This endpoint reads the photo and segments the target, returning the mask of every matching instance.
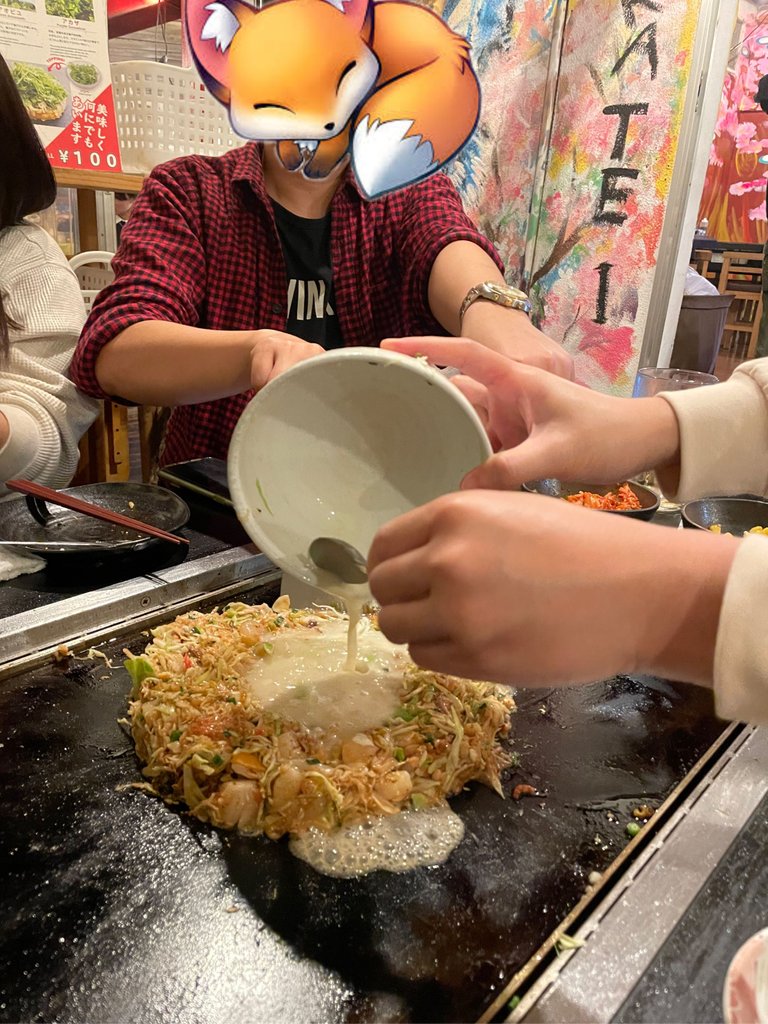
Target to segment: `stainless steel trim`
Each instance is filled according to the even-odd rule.
[[[669,821],[574,935],[584,946],[565,953],[542,974],[506,1020],[538,1024],[567,1021],[571,1024],[611,1021],[768,789],[768,730],[748,728],[730,746]]]
[[[0,622],[0,677],[20,668],[44,661],[61,644],[77,641],[78,645],[91,644],[108,632],[140,620],[166,616],[183,604],[206,598],[224,598],[245,588],[249,583],[266,582],[279,578],[280,572],[265,556],[250,545],[231,549],[129,581],[59,601],[43,607],[7,617]]]
[[[519,970],[479,1018],[478,1024],[493,1020],[505,1008],[512,998],[526,992],[544,972],[549,970],[551,958],[556,952],[561,935],[575,935],[581,922],[593,913],[609,895],[613,886],[617,884],[631,863],[654,841],[678,811],[698,783],[715,765],[721,762],[724,751],[730,747],[746,727],[737,723],[730,723],[684,777],[676,785],[638,836],[631,840],[602,873],[600,879],[586,890],[584,895],[536,952]],[[561,950],[555,965],[563,967],[567,959]],[[541,969],[542,961],[546,965]]]

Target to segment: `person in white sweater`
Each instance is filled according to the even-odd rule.
[[[98,414],[98,403],[78,392],[66,375],[86,314],[78,283],[59,247],[44,230],[24,219],[48,207],[55,199],[56,187],[50,165],[5,64],[0,57],[0,131],[4,140],[0,153],[0,500],[10,495],[3,483],[18,476],[56,487],[65,486],[71,479],[78,463],[78,441]]]
[[[384,342],[384,347],[460,368],[465,376],[456,381],[484,418],[497,453],[466,477],[461,492],[425,505],[387,524],[374,539],[369,558],[370,589],[381,606],[379,625],[392,642],[409,644],[413,659],[427,668],[511,684],[542,686],[586,682],[625,672],[645,672],[713,687],[720,717],[768,725],[768,539],[757,535],[743,539],[647,524],[512,490],[531,478],[620,481],[655,466],[666,494],[681,501],[714,494],[768,493],[768,358],[742,365],[725,384],[638,400],[606,396],[502,357],[465,340],[417,338]]]

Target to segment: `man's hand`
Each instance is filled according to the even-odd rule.
[[[100,351],[95,368],[98,383],[108,395],[139,404],[174,407],[214,401],[264,386],[268,381],[295,363],[322,353],[322,348],[285,333],[267,329],[247,331],[241,330],[220,331],[164,321],[143,321],[126,328]]]
[[[382,631],[393,643],[409,645],[412,660],[426,668],[471,678],[528,686],[547,686],[596,680],[621,672],[650,671],[672,678],[711,685],[715,644],[725,582],[739,542],[694,531],[674,531],[536,495],[475,491],[446,496],[401,516],[383,527],[374,539],[368,562],[371,592],[381,606],[379,620]]]
[[[615,483],[643,470],[673,465],[679,453],[679,430],[673,410],[663,398],[623,399],[596,393],[582,386],[502,356],[477,343],[463,339],[417,338],[386,340],[381,347],[411,355],[426,355],[432,363],[457,367],[463,375],[452,380],[477,409],[497,454],[468,475],[461,486],[503,489],[516,489],[529,480],[551,477],[567,480]]]
[[[280,374],[299,362],[324,354],[325,350],[319,345],[307,342],[290,334],[274,330],[255,330],[251,359],[251,387],[256,390],[260,389]]]
[[[474,301],[461,320],[460,315],[461,306],[470,289],[485,281],[504,285],[504,279],[494,260],[478,245],[468,240],[452,241],[440,251],[435,259],[429,278],[428,297],[431,311],[442,327],[452,335],[469,337],[489,348],[517,360],[546,370],[569,379],[573,378],[573,361],[562,347],[533,327],[525,313],[482,300]]]
[[[573,360],[563,347],[539,331],[522,311],[506,308],[485,300],[477,300],[468,309],[462,321],[461,334],[480,343],[489,349],[522,363],[542,369],[569,380],[574,378]]]

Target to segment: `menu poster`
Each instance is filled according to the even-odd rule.
[[[103,171],[121,171],[121,165],[107,42],[107,0],[0,0],[0,52],[9,66],[25,106],[38,131],[53,167]]]

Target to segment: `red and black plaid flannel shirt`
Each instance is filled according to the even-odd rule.
[[[88,395],[107,399],[96,379],[95,365],[100,349],[133,323],[160,320],[217,330],[286,329],[287,276],[272,206],[265,188],[259,145],[248,144],[219,158],[185,157],[157,167],[148,178],[125,227],[114,263],[115,281],[100,293],[80,340],[69,372],[75,384]],[[447,177],[441,174],[373,202],[363,199],[350,173],[331,203],[331,253],[338,322],[346,345],[377,346],[384,337],[446,333],[430,313],[427,296],[429,276],[436,255],[452,241],[472,240],[503,268],[494,247],[476,230],[464,212],[459,195]],[[207,456],[226,458],[231,433],[252,391],[225,399],[174,409],[169,423],[163,458],[165,464]]]

